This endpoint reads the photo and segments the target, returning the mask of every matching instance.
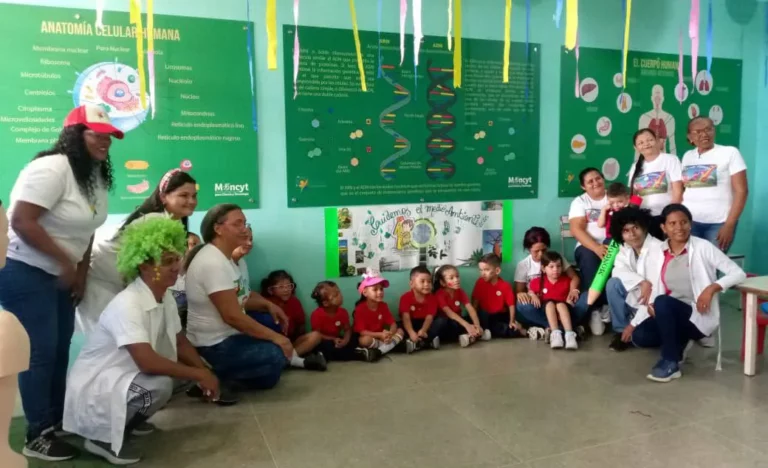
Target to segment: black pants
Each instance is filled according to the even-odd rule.
[[[359,344],[359,338],[357,334],[352,334],[349,342],[344,348],[337,348],[333,340],[322,340],[315,350],[315,352],[322,352],[327,361],[347,361],[358,360],[360,359],[355,352],[355,350]]]
[[[490,330],[493,338],[513,338],[522,337],[523,335],[518,331],[509,327],[510,315],[508,310],[503,312],[495,313],[489,313],[480,309],[478,312],[478,317],[482,328],[485,329]]]
[[[428,330],[428,334],[427,341],[430,342],[436,337],[440,336],[442,331],[446,324],[445,319],[436,316],[433,321]],[[411,323],[414,331],[418,332],[424,325],[425,319],[416,319],[412,318]],[[398,326],[404,330],[406,330],[401,321]],[[408,337],[406,332],[406,338]]]

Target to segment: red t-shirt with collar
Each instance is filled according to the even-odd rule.
[[[394,319],[387,304],[383,302],[379,304],[375,311],[370,309],[367,304],[367,301],[363,301],[354,308],[354,331],[358,333],[365,331],[376,333],[383,331],[385,326],[389,326],[395,323]]]
[[[614,210],[608,210],[606,214],[605,225],[605,233],[606,239],[610,239],[611,237],[610,227],[611,225],[612,217],[615,212]]]
[[[481,277],[476,281],[472,294],[472,298],[478,301],[480,310],[493,314],[507,312],[509,307],[515,305],[515,296],[511,285],[499,277],[494,285]]]
[[[399,311],[401,315],[407,313],[412,319],[423,320],[427,318],[427,316],[435,316],[438,310],[438,304],[434,295],[430,294],[426,295],[422,302],[418,302],[412,289],[401,296],[399,306]]]
[[[462,311],[462,307],[471,302],[465,291],[461,288],[454,290],[452,295],[447,288],[441,288],[434,294],[441,314],[444,314],[443,309],[446,307],[450,308],[454,313],[461,315]]]
[[[287,336],[291,337],[303,334],[307,330],[305,329],[306,317],[302,304],[294,294],[284,303],[275,296],[269,296],[268,299],[276,305],[282,308],[289,319],[289,327]]]
[[[311,313],[310,323],[313,330],[325,335],[337,337],[341,337],[344,330],[350,326],[350,322],[348,313],[346,309],[339,307],[334,314],[329,314],[323,307],[319,307]]]
[[[543,301],[549,301],[566,302],[570,289],[570,284],[571,280],[565,275],[561,275],[558,279],[556,283],[552,283],[544,274],[544,286],[542,292],[541,276],[532,279],[529,286],[530,291],[537,294]]]

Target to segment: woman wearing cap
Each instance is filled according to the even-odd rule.
[[[121,235],[127,226],[133,223],[155,218],[162,217],[178,220],[187,228],[187,217],[193,213],[197,205],[197,196],[196,181],[188,174],[177,169],[173,169],[165,174],[153,192],[126,220],[119,229],[102,239],[94,242],[90,265],[88,272],[84,297],[77,308],[77,326],[85,335],[89,334],[98,322],[99,316],[108,304],[125,286],[123,279],[116,269],[117,250]]]
[[[94,232],[107,218],[107,193],[113,186],[113,176],[109,153],[113,136],[121,140],[124,133],[112,126],[105,110],[96,106],[81,106],[71,111],[64,122],[64,127],[53,147],[38,154],[19,174],[10,196],[10,243],[6,268],[0,271],[0,302],[4,309],[14,314],[26,329],[31,341],[30,369],[18,376],[24,411],[28,424],[23,455],[49,461],[67,460],[77,455],[77,449],[55,437],[55,428],[62,422],[70,344],[75,322],[75,304],[82,297]]]

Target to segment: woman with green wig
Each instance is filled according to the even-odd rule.
[[[128,435],[140,436],[152,433],[155,427],[146,421],[167,403],[172,395],[174,379],[196,382],[210,401],[218,399],[219,383],[214,374],[208,369],[183,333],[175,300],[168,288],[176,282],[186,245],[186,233],[182,224],[170,219],[159,218],[129,225],[122,234],[117,257],[117,268],[129,285],[108,304],[70,371],[67,385],[63,429],[86,438],[85,449],[115,464],[125,465],[138,462],[142,456],[129,441]]]

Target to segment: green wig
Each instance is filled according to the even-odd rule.
[[[130,224],[121,234],[117,257],[117,270],[129,283],[139,276],[139,267],[146,262],[151,262],[159,263],[164,253],[170,252],[184,256],[186,248],[186,232],[181,222],[167,218],[152,218],[145,221],[138,220]]]

